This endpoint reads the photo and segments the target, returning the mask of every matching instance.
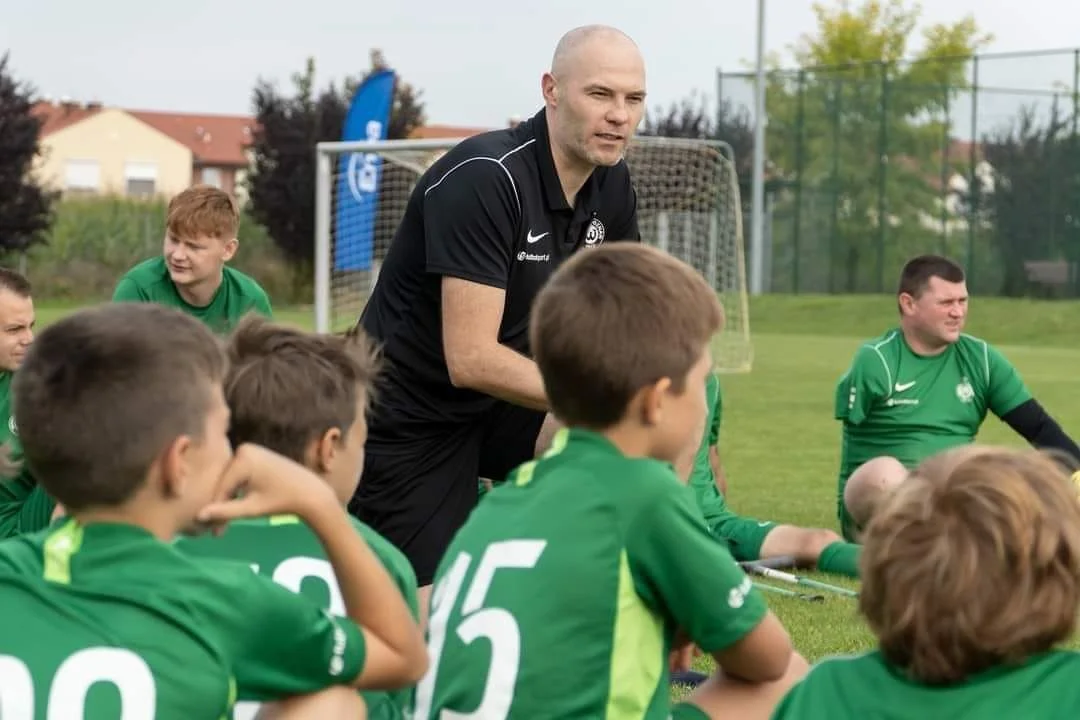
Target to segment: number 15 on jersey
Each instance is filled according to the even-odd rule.
[[[483,638],[491,645],[491,662],[487,670],[480,702],[476,708],[466,712],[446,709],[437,715],[437,720],[502,720],[508,716],[513,700],[520,663],[521,647],[521,634],[518,622],[511,609],[487,605],[487,596],[497,572],[510,569],[527,570],[534,568],[548,543],[544,540],[508,540],[489,544],[473,570],[473,556],[466,552],[459,552],[448,571],[433,589],[429,629],[428,649],[431,663],[427,673],[417,687],[413,716],[413,720],[429,720],[452,613],[468,578],[469,583],[460,607],[455,627],[456,637],[466,645]],[[476,673],[476,669],[454,666],[452,672]]]

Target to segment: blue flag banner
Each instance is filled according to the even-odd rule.
[[[353,152],[343,154],[338,158],[334,236],[334,269],[340,272],[371,270],[373,265],[375,224],[382,157],[372,153]],[[382,70],[371,73],[356,90],[345,119],[342,137],[342,141],[377,141],[386,139],[394,95],[396,76],[392,70]]]

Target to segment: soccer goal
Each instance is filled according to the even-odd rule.
[[[640,136],[635,138],[626,156],[638,199],[638,219],[643,241],[663,249],[697,268],[717,292],[725,311],[725,328],[715,339],[712,347],[718,371],[730,373],[750,371],[753,358],[748,312],[741,202],[733,151],[725,142]],[[321,332],[342,330],[357,320],[377,279],[381,261],[385,256],[414,184],[427,168],[463,138],[318,143],[317,152],[315,267],[315,326]]]

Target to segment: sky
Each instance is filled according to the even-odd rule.
[[[711,103],[716,94],[717,67],[729,72],[752,70],[756,49],[756,2],[749,0],[547,0],[546,5],[486,0],[380,2],[305,0],[301,3],[198,0],[156,3],[145,0],[34,0],[0,0],[0,52],[10,51],[10,68],[46,96],[138,109],[202,113],[250,113],[252,88],[259,77],[287,85],[309,56],[314,57],[319,85],[361,72],[369,66],[369,49],[379,47],[402,78],[421,90],[429,123],[476,127],[501,127],[512,117],[527,117],[540,108],[540,76],[549,66],[552,51],[562,32],[590,22],[614,25],[634,38],[645,56],[650,109],[664,106],[697,92]],[[1024,0],[1021,12],[1015,0],[926,0],[923,23],[958,20],[970,12],[994,38],[991,53],[1080,47],[1080,4],[1053,0]],[[1072,57],[1063,56],[987,62],[982,81],[1001,86],[1050,88],[1055,81],[1072,84]],[[782,53],[804,33],[814,30],[814,17],[809,0],[767,0],[766,50]],[[733,83],[725,93],[738,92]]]

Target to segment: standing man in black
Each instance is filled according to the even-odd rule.
[[[645,71],[641,54],[631,39],[609,26],[587,26],[570,31],[558,43],[550,71],[542,75],[543,110],[514,128],[489,132],[464,140],[439,159],[417,182],[361,320],[364,329],[382,346],[386,367],[369,423],[364,472],[350,510],[402,549],[417,572],[422,609],[425,618],[432,579],[446,547],[477,502],[478,476],[500,481],[511,469],[532,457],[548,405],[539,371],[528,355],[528,317],[535,294],[559,264],[576,251],[613,241],[639,241],[635,193],[623,155],[644,113]]]

